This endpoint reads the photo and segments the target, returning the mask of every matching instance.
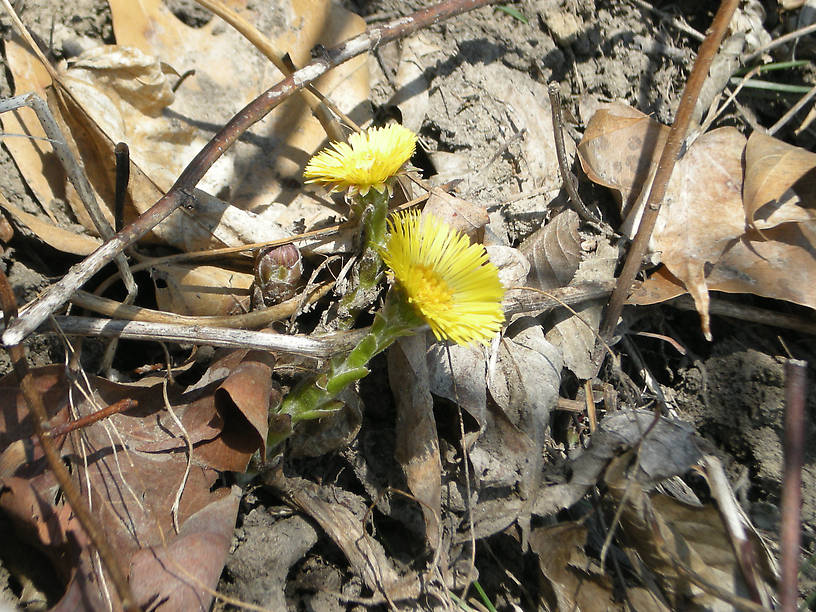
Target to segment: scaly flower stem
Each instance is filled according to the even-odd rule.
[[[359,270],[360,288],[365,291],[374,287],[379,280],[382,267],[382,259],[379,253],[384,248],[386,240],[386,222],[388,215],[388,207],[389,195],[387,190],[381,193],[372,188],[365,196],[356,196],[352,205],[355,212],[362,218],[364,233],[364,246]]]
[[[387,189],[381,193],[372,188],[366,195],[357,194],[351,198],[352,214],[362,222],[363,246],[356,273],[356,277],[349,291],[341,298],[340,307],[339,329],[350,329],[360,312],[373,302],[378,292],[376,288],[382,276],[383,262],[380,253],[387,240],[386,228],[387,224],[389,195]]]
[[[404,299],[397,290],[391,289],[382,310],[376,314],[369,334],[344,358],[337,358],[331,361],[329,371],[322,374],[310,383],[299,385],[286,396],[277,413],[291,418],[291,428],[287,431],[270,431],[267,441],[267,450],[272,452],[279,443],[288,438],[297,422],[325,417],[340,408],[341,403],[335,399],[348,386],[366,376],[369,372],[367,365],[371,359],[391,345],[397,338],[411,334],[424,323],[417,313]]]

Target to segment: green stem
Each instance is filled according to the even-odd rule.
[[[340,304],[341,312],[346,311],[347,314],[342,316],[340,323],[340,329],[346,329],[352,326],[358,314],[372,302],[376,287],[381,280],[383,264],[380,252],[385,246],[387,238],[387,224],[389,196],[387,191],[380,193],[372,189],[364,196],[355,196],[352,201],[352,209],[355,215],[362,220],[363,232],[363,244],[362,253],[357,270],[356,283],[343,297]]]
[[[289,416],[291,425],[287,432],[279,429],[270,429],[267,441],[267,451],[271,451],[291,434],[294,427],[299,421],[321,418],[338,410],[342,404],[335,399],[348,386],[366,376],[369,372],[367,365],[370,360],[389,346],[399,337],[409,335],[423,324],[422,320],[395,290],[390,290],[382,311],[376,314],[370,331],[345,358],[335,358],[330,363],[328,371],[319,375],[316,379],[299,385],[285,397],[277,413]]]

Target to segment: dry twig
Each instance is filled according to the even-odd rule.
[[[806,393],[807,365],[804,361],[789,359],[785,365],[786,381],[785,385],[786,396],[784,444],[784,472],[781,505],[781,531],[780,535],[782,558],[780,587],[781,611],[792,612],[796,610],[798,594],[798,577],[800,557],[802,484],[801,470],[804,463],[804,435],[805,427],[804,410]]]

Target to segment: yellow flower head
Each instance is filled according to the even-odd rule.
[[[501,301],[504,293],[495,265],[489,262],[487,254],[481,245],[470,243],[468,237],[454,230],[432,215],[421,216],[417,211],[397,215],[389,220],[390,235],[382,256],[408,300],[428,324],[438,340],[449,339],[461,345],[477,342],[485,344],[500,330],[504,317]]]
[[[348,143],[334,142],[327,148],[311,158],[304,171],[305,183],[319,183],[331,185],[331,191],[341,191],[348,189],[351,195],[358,193],[364,196],[373,188],[382,194],[389,186],[386,180],[397,174],[414,153],[417,138],[414,133],[398,124],[393,124],[386,127],[370,129],[350,135]]]

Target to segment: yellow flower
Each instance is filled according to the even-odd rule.
[[[331,148],[327,148],[311,158],[304,172],[305,183],[322,183],[331,186],[331,191],[340,191],[348,189],[351,195],[358,193],[365,196],[371,188],[383,193],[386,188],[390,188],[386,180],[397,174],[414,153],[417,138],[414,133],[398,124],[393,124],[382,128],[374,128],[350,135],[348,143],[338,142],[331,143]]]
[[[417,211],[397,215],[389,221],[390,235],[382,256],[409,302],[429,325],[438,340],[449,339],[461,345],[477,342],[485,344],[500,330],[504,317],[501,301],[504,293],[495,265],[490,262],[482,245],[470,243],[468,237],[457,232],[432,215],[421,216]]]

